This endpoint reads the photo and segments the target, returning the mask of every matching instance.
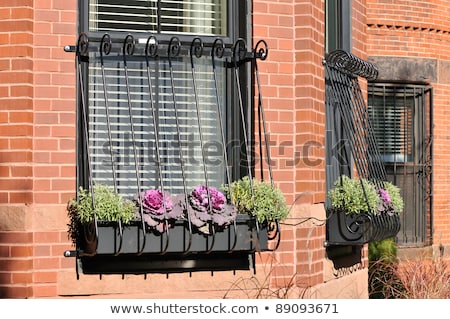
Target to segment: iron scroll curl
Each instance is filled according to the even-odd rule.
[[[375,65],[368,61],[362,59],[356,56],[349,52],[342,50],[334,50],[326,57],[325,62],[330,66],[340,71],[353,77],[362,77],[370,81],[376,80],[378,76],[378,70]]]

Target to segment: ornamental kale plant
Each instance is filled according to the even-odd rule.
[[[404,203],[400,193],[400,189],[396,186],[389,182],[385,181],[383,184],[383,188],[377,189],[380,197],[380,203],[378,207],[378,213],[400,213],[403,211]]]
[[[379,204],[377,209],[379,213],[390,213],[394,212],[394,208],[389,194],[385,189],[381,188],[377,190],[380,198]]]
[[[169,195],[158,189],[150,189],[141,193],[141,196],[136,196],[135,200],[138,205],[142,200],[142,211],[143,215],[142,217],[145,223],[151,228],[161,233],[174,221],[183,217],[183,211],[178,209],[173,209],[174,205],[172,200]],[[141,212],[139,211],[135,213],[140,217]]]
[[[187,196],[188,203],[187,204],[184,196],[178,196],[175,205],[177,206],[174,210],[187,210],[192,224],[201,232],[205,234],[210,234],[210,224],[220,227],[226,227],[234,221],[236,217],[236,210],[234,206],[227,203],[225,195],[214,187],[196,186]]]
[[[390,182],[385,181],[384,184],[384,188],[389,195],[390,199],[390,204],[397,213],[399,213],[403,212],[404,207],[404,203],[403,199],[401,195],[400,188],[396,186]]]

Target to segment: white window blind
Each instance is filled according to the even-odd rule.
[[[110,32],[115,31],[138,32],[181,33],[203,35],[226,35],[227,27],[227,12],[225,0],[207,0],[193,1],[171,0],[130,0],[126,1],[118,0],[91,0],[89,6],[90,31]]]
[[[374,87],[369,94],[369,110],[373,123],[376,141],[381,154],[385,162],[398,162],[411,161],[413,154],[414,123],[413,116],[414,104],[417,98],[417,93],[406,88],[384,87]]]
[[[111,184],[115,183],[120,194],[131,196],[137,194],[139,179],[141,189],[160,188],[160,168],[165,190],[175,194],[184,191],[184,180],[188,189],[205,184],[206,177],[210,186],[220,187],[225,181],[225,163],[222,152],[223,144],[219,122],[218,103],[222,119],[226,119],[227,111],[226,86],[228,73],[223,65],[217,66],[216,77],[220,103],[217,102],[211,57],[207,55],[195,60],[195,76],[198,95],[194,94],[190,60],[188,56],[180,56],[173,60],[173,88],[167,57],[162,56],[150,62],[152,87],[150,91],[145,57],[134,56],[127,60],[127,75],[122,54],[113,52],[101,60],[99,53],[89,53],[89,102],[89,150],[92,166],[92,177],[95,183]],[[107,0],[90,0],[89,5],[90,31],[106,32],[121,31],[131,32],[190,33],[221,36],[226,34],[226,1],[155,1],[133,0],[129,1]],[[175,106],[178,113],[181,144],[180,149],[175,118]],[[154,132],[152,101],[155,108],[157,137]],[[158,166],[155,142],[159,140],[160,166]],[[109,140],[107,110],[109,114],[109,126],[111,130],[111,144]],[[184,160],[184,179],[180,159],[180,151]],[[207,155],[205,166],[202,156],[202,146]],[[200,116],[198,119],[196,109],[197,101],[200,108]],[[133,141],[131,120],[133,120],[135,141]],[[203,140],[203,146],[200,140],[200,128]],[[109,150],[113,151],[113,163]],[[133,111],[130,116],[129,103]],[[115,181],[111,176],[115,171]]]

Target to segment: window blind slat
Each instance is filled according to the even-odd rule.
[[[135,174],[136,170],[133,147],[137,149],[141,186],[145,189],[159,186],[157,159],[149,86],[145,61],[130,61],[128,68],[128,88],[127,88],[123,62],[118,59],[104,62],[103,70],[99,59],[93,56],[90,68],[90,83],[89,92],[90,112],[89,116],[90,152],[92,160],[93,177],[96,182],[111,184],[112,178],[111,150],[113,154],[118,191],[126,195],[131,195],[137,191]],[[202,161],[202,150],[200,141],[195,98],[192,86],[192,76],[187,68],[189,64],[179,62],[174,66],[175,86],[175,103],[174,105],[170,76],[166,61],[159,61],[157,65],[152,65],[152,90],[156,108],[161,165],[161,169],[168,191],[175,193],[183,193],[183,184],[180,161],[180,151],[183,155],[187,174],[188,188],[205,183]],[[200,62],[199,71],[196,76],[199,87],[198,96],[203,141],[218,148],[209,152],[207,162],[215,164],[207,166],[208,180],[219,187],[224,181],[224,168],[223,157],[220,151],[222,144],[219,130],[217,108],[213,87],[213,77],[210,63]],[[135,145],[132,141],[130,116],[128,107],[129,89],[135,135]],[[178,112],[181,144],[180,148],[175,127],[175,105]],[[109,141],[106,111],[106,105],[110,113],[111,143]],[[105,100],[102,74],[105,75],[107,98],[108,105]]]
[[[139,32],[150,32],[199,34],[210,35],[226,35],[226,24],[227,18],[226,1],[220,0],[184,1],[178,0],[174,1],[138,0],[130,0],[126,2],[115,0],[91,0],[89,5],[90,15],[90,30],[107,32],[114,31]],[[158,2],[160,7],[158,11]]]

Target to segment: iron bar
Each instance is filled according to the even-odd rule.
[[[181,173],[182,177],[182,184],[184,192],[184,196],[186,205],[187,218],[191,221],[191,209],[189,203],[186,181],[185,165],[182,146],[181,137],[180,121],[178,112],[176,96],[174,76],[173,63],[173,59],[179,56],[181,47],[181,41],[176,37],[172,37],[167,48],[167,54],[169,66],[170,79],[172,94],[172,99],[174,111],[176,128],[176,134],[179,151],[179,156]],[[192,229],[190,229],[191,233],[190,236],[192,236]]]
[[[200,146],[202,155],[202,161],[204,177],[208,202],[209,203],[208,208],[211,215],[213,214],[213,211],[210,191],[209,186],[209,181],[207,169],[205,149],[204,146],[203,132],[202,125],[200,117],[200,109],[199,104],[197,87],[196,74],[194,63],[194,57],[198,59],[202,57],[203,53],[203,41],[197,37],[193,39],[190,48],[190,59],[192,80],[193,90],[195,100],[195,104],[197,119],[198,130],[200,142]],[[212,221],[208,222],[209,226],[210,225],[212,236],[211,246],[207,249],[207,253],[211,252],[214,246],[215,238],[215,229],[212,224]]]
[[[86,152],[87,159],[86,163],[88,172],[88,180],[92,203],[94,216],[93,225],[94,223],[94,239],[95,241],[98,237],[97,218],[95,210],[96,205],[95,198],[93,190],[94,187],[91,173],[92,171],[92,166],[90,153],[89,148],[89,133],[88,129],[89,125],[86,101],[84,75],[82,69],[82,62],[88,58],[89,48],[89,37],[84,33],[80,33],[77,43],[77,51],[76,53],[79,88],[81,99],[81,110],[82,124],[84,127],[84,144]],[[87,253],[83,252],[83,254],[89,255],[93,255],[96,253]]]
[[[146,66],[149,95],[150,107],[152,115],[153,127],[153,131],[155,138],[155,147],[157,160],[156,161],[157,170],[159,181],[160,188],[164,199],[165,193],[165,186],[163,177],[162,173],[161,162],[161,157],[160,144],[157,119],[157,113],[156,106],[153,95],[152,83],[153,83],[151,75],[152,74],[150,66],[150,59],[157,60],[158,54],[158,41],[154,36],[150,36],[147,40],[146,44],[145,53]],[[165,231],[167,234],[164,247],[162,250],[162,253],[166,252],[168,248],[169,242],[169,227],[167,219],[165,219]],[[162,202],[164,210],[164,214],[167,215],[167,209],[166,202],[163,198]],[[192,233],[190,230],[190,238],[187,250],[189,250],[192,240]],[[145,228],[144,218],[142,218],[142,222]],[[191,229],[190,220],[189,221],[189,229]]]
[[[228,162],[227,144],[225,135],[225,131],[223,123],[222,110],[222,106],[220,101],[219,94],[217,74],[216,63],[217,63],[216,58],[220,59],[224,57],[223,56],[225,48],[223,40],[219,38],[214,41],[210,54],[211,58],[212,71],[213,77],[213,83],[215,95],[215,101],[218,119],[219,128],[221,141],[223,146],[222,149],[222,154],[225,166],[225,172],[226,182],[230,190],[230,194],[232,194],[232,180],[230,170],[230,166]],[[237,231],[236,221],[233,221],[233,226],[235,230],[234,242],[230,250],[234,250],[237,240]],[[233,199],[231,195],[230,198],[231,204],[233,204]]]

